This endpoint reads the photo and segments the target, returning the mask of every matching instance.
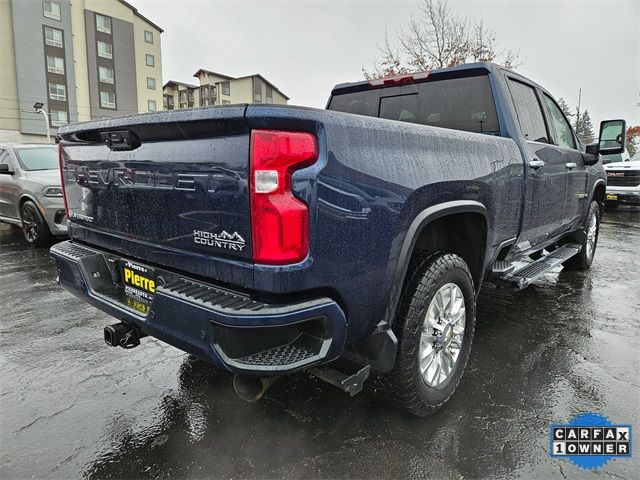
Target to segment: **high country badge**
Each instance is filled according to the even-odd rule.
[[[210,246],[237,251],[242,251],[246,245],[244,238],[237,232],[231,234],[224,230],[217,234],[205,231],[194,230],[193,233],[194,243],[201,245]]]

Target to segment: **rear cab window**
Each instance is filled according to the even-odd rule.
[[[480,133],[499,134],[500,130],[494,101],[488,75],[484,73],[478,75],[440,79],[436,76],[428,81],[401,86],[367,90],[334,95],[331,100],[327,109],[331,110],[438,127]]]

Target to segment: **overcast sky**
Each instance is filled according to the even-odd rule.
[[[200,67],[236,77],[259,72],[291,98],[290,103],[323,108],[333,84],[362,79],[362,66],[370,67],[377,56],[377,45],[383,41],[385,29],[391,38],[397,30],[405,26],[416,11],[419,0],[276,1],[152,0],[129,0],[143,14],[163,28],[162,44],[164,81],[175,80],[197,83],[193,75]],[[564,97],[573,108],[578,102],[578,90],[582,87],[582,103],[590,112],[594,125],[606,118],[625,118],[630,125],[640,123],[640,0],[572,1],[567,0],[509,1],[481,0],[450,0],[451,9],[472,19],[481,18],[496,31],[500,48],[519,50],[523,64],[517,71],[546,87],[556,98]]]

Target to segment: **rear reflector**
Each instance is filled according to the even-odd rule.
[[[294,196],[291,190],[291,177],[294,171],[310,165],[318,159],[318,147],[316,138],[312,133],[269,130],[253,130],[251,134],[251,158],[250,173],[253,258],[256,263],[279,265],[299,262],[307,256],[309,248],[309,210],[306,204]]]

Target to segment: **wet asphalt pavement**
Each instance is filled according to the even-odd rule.
[[[594,266],[588,273],[563,272],[548,275],[520,294],[485,288],[478,304],[478,323],[470,363],[456,394],[442,410],[425,420],[400,413],[367,391],[353,398],[305,374],[279,380],[258,404],[245,404],[234,394],[230,377],[157,340],[145,338],[141,347],[126,351],[105,346],[101,327],[115,321],[62,290],[55,284],[55,270],[46,249],[29,249],[16,231],[0,225],[0,478],[204,478],[347,478],[640,478],[640,451],[636,445],[631,459],[612,461],[599,472],[582,471],[569,462],[548,457],[548,428],[551,423],[565,423],[576,414],[592,411],[606,415],[615,423],[631,423],[640,436],[640,210],[618,210],[605,215]]]

